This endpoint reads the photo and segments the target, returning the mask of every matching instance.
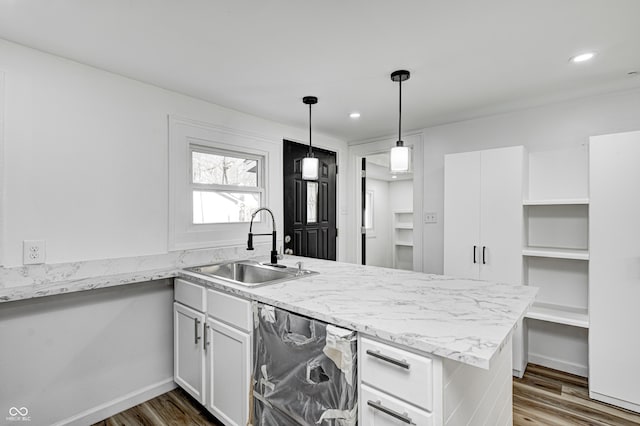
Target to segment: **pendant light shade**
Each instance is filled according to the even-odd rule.
[[[390,171],[396,173],[408,172],[410,168],[410,148],[406,146],[400,145],[391,148],[390,155]]]
[[[317,180],[319,172],[319,160],[313,156],[312,147],[311,120],[311,106],[317,103],[318,100],[317,97],[311,96],[307,96],[303,98],[303,103],[309,105],[309,149],[308,153],[306,157],[302,159],[301,170],[302,168],[302,180]]]
[[[393,173],[406,173],[410,171],[410,163],[411,153],[410,148],[405,146],[401,138],[402,97],[402,82],[408,80],[410,76],[409,71],[403,70],[399,70],[391,73],[391,80],[399,83],[399,112],[398,139],[395,147],[392,148],[390,152],[390,171]]]

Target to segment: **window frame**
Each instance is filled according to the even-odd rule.
[[[193,196],[195,191],[208,192],[225,192],[259,194],[260,204],[262,205],[266,197],[266,192],[264,187],[265,175],[265,157],[257,154],[208,146],[190,142],[189,147],[189,183],[192,200],[191,201],[191,226],[198,226],[232,224],[245,224],[250,223],[241,221],[194,223]],[[257,186],[247,186],[226,184],[211,184],[195,183],[193,177],[193,154],[194,152],[252,160],[256,160],[258,172],[256,174]],[[256,222],[260,222],[260,217],[256,217]]]

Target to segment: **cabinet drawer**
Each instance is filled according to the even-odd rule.
[[[370,387],[361,385],[360,408],[362,424],[369,426],[396,426],[405,424],[419,426],[429,426],[433,425],[433,414],[419,409],[402,401]]]
[[[361,342],[361,359],[359,363],[361,381],[389,394],[411,403],[429,411],[433,411],[433,361],[429,358],[362,337]]]
[[[251,305],[250,301],[243,299],[221,292],[213,290],[208,290],[207,299],[207,311],[208,315],[221,321],[238,328],[247,332],[251,332],[252,328],[252,320]]]
[[[174,282],[174,300],[185,305],[193,308],[201,312],[204,312],[206,308],[205,299],[205,289],[203,286],[186,281],[185,280],[176,278]]]

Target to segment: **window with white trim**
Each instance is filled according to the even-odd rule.
[[[192,224],[234,223],[249,222],[251,218],[251,213],[261,206],[264,195],[264,157],[238,152],[210,148],[191,144],[191,166]]]
[[[168,247],[169,251],[210,247],[245,246],[252,212],[262,206],[270,207],[279,222],[282,215],[282,195],[280,190],[282,183],[282,151],[281,138],[273,140],[251,132],[223,127],[184,118],[169,116],[169,144]],[[271,232],[271,225],[259,215],[254,220],[253,231],[259,233]]]

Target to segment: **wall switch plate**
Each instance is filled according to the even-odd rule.
[[[437,223],[437,213],[435,212],[428,212],[424,213],[424,223]]]
[[[45,263],[46,257],[46,249],[45,240],[23,240],[23,264],[26,265],[37,264],[41,264]]]

